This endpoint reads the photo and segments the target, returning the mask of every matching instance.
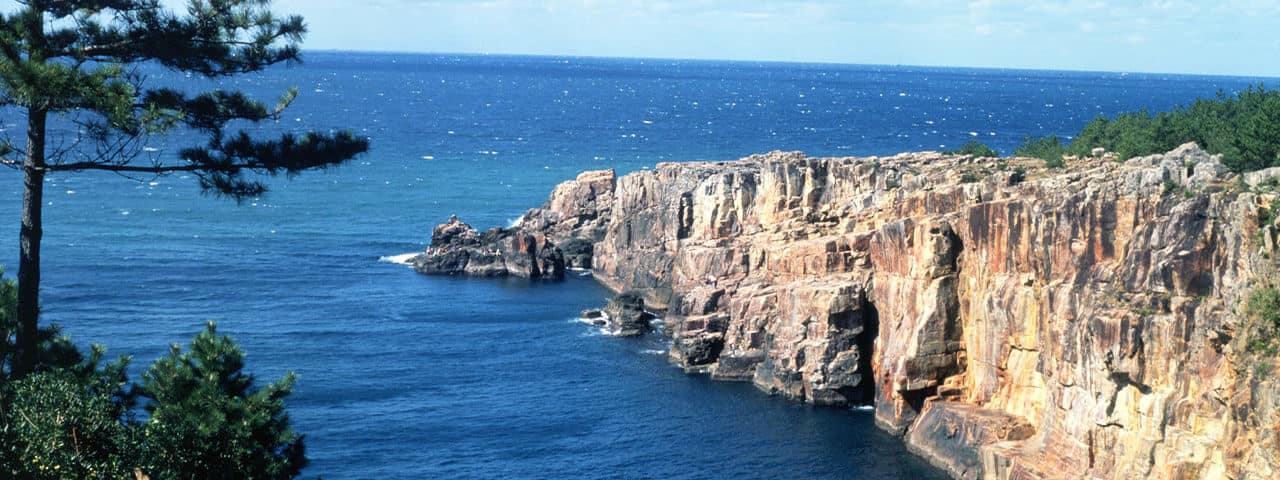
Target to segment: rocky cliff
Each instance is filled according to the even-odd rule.
[[[1227,172],[1216,158],[1189,144],[1167,154],[1126,160],[1080,159],[1054,171],[1031,159],[979,159],[923,153],[881,158],[814,158],[779,152],[728,162],[666,163],[618,178],[610,171],[589,172],[557,187],[546,205],[529,211],[514,227],[479,234],[457,221],[437,227],[432,249],[414,261],[421,272],[492,275],[496,273],[555,277],[558,266],[591,267],[597,279],[615,290],[640,292],[649,308],[664,309],[672,361],[687,370],[726,380],[750,381],[763,390],[820,405],[873,404],[879,425],[902,435],[910,448],[959,478],[1280,478],[1280,385],[1270,359],[1247,346],[1259,328],[1243,306],[1252,293],[1273,284],[1275,237],[1267,172],[1245,179]]]

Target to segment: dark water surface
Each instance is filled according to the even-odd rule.
[[[260,379],[275,378],[291,368],[302,375],[289,408],[314,460],[306,475],[330,478],[940,478],[872,424],[870,413],[808,407],[766,396],[746,385],[709,382],[667,366],[662,338],[611,339],[572,319],[579,310],[600,304],[608,293],[585,277],[558,283],[427,278],[378,258],[422,249],[432,227],[453,212],[480,228],[504,224],[542,202],[555,184],[584,170],[613,167],[625,172],[672,160],[727,159],[774,149],[803,150],[815,155],[881,155],[958,145],[975,137],[1006,153],[1026,135],[1070,134],[1094,116],[1141,108],[1161,110],[1258,81],[1240,78],[884,67],[558,58],[445,56],[313,52],[305,64],[239,79],[230,84],[268,100],[295,84],[303,93],[285,118],[265,130],[352,128],[374,140],[372,153],[341,169],[272,182],[273,194],[240,205],[199,196],[192,178],[170,177],[132,181],[111,175],[57,175],[46,183],[44,320],[62,324],[78,341],[107,343],[114,353],[132,353],[138,370],[213,319],[242,342]],[[12,237],[6,259],[15,266],[20,179],[10,171],[0,186]],[[152,142],[155,155],[173,155],[184,138]],[[159,74],[157,84],[198,85],[199,80]],[[1,128],[14,135],[19,119],[5,111]]]

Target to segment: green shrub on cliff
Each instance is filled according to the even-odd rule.
[[[1137,156],[1163,152],[1173,149],[1177,144],[1167,147],[1157,140],[1158,121],[1146,111],[1142,111],[1120,114],[1113,120],[1102,117],[1094,119],[1073,139],[1068,148],[1068,154],[1084,157],[1091,154],[1093,148],[1101,147],[1117,155],[1121,160]]]
[[[1274,287],[1258,288],[1251,293],[1246,301],[1245,312],[1249,319],[1249,335],[1246,340],[1246,352],[1251,355],[1254,373],[1260,377],[1268,375],[1274,367],[1277,355],[1280,354],[1280,291]]]
[[[1224,165],[1236,172],[1252,171],[1280,165],[1280,92],[1267,90],[1262,86],[1248,88],[1232,97],[1220,92],[1213,99],[1199,99],[1188,106],[1153,115],[1145,111],[1123,113],[1112,119],[1099,117],[1087,124],[1073,139],[1067,148],[1068,155],[1088,156],[1094,148],[1103,148],[1116,154],[1120,160],[1138,156],[1162,153],[1188,142],[1195,142],[1211,153],[1224,155]]]
[[[970,140],[958,149],[944,151],[943,153],[947,155],[965,155],[977,158],[982,157],[999,157],[998,152],[986,145],[975,140]]]
[[[1063,158],[1067,153],[1067,148],[1055,134],[1043,137],[1035,138],[1028,137],[1023,144],[1018,147],[1014,150],[1014,155],[1021,157],[1039,158],[1045,161],[1048,168],[1060,168],[1064,166],[1065,162]]]
[[[16,318],[15,284],[11,279],[0,280],[0,478],[78,479],[134,478],[135,471],[156,479],[234,478],[293,479],[306,464],[302,436],[292,430],[283,404],[295,378],[292,374],[263,388],[255,387],[254,377],[243,372],[245,354],[231,338],[218,334],[212,322],[194,339],[188,352],[175,345],[168,356],[156,361],[145,373],[141,385],[127,381],[128,356],[104,363],[105,347],[94,345],[86,356],[53,326],[42,329],[36,370],[20,379],[12,376],[11,366]],[[146,418],[135,418],[138,404],[147,412]]]

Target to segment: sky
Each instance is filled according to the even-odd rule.
[[[1208,1],[1170,0],[1025,0],[869,0],[865,1],[799,0],[275,0],[276,12],[302,14],[311,29],[303,48],[333,50],[673,58],[1015,68],[1280,76],[1280,0],[1230,0]]]

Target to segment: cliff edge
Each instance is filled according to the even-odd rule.
[[[649,308],[664,309],[672,363],[717,379],[749,381],[763,390],[820,405],[873,404],[878,425],[902,435],[911,449],[958,478],[1044,478],[1259,479],[1280,477],[1280,387],[1273,363],[1247,346],[1256,327],[1244,305],[1252,293],[1276,281],[1276,229],[1271,212],[1276,172],[1232,175],[1212,156],[1190,143],[1169,153],[1127,160],[1081,159],[1051,171],[1040,160],[981,158],[922,153],[876,158],[809,158],[801,154],[777,152],[728,162],[667,163],[617,178],[612,171],[590,171],[558,186],[544,206],[528,211],[513,227],[480,233],[455,219],[436,228],[431,248],[412,262],[420,272],[559,278],[565,268],[590,268],[599,281],[617,291],[638,291]]]

